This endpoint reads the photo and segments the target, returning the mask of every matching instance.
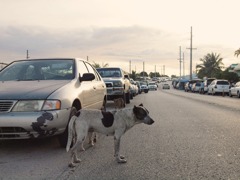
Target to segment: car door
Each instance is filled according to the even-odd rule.
[[[94,93],[93,94],[94,88],[93,90],[93,85],[92,81],[83,81],[80,83],[79,90],[79,98],[81,101],[82,108],[91,108],[91,104],[93,103],[93,97],[92,97]],[[77,63],[77,72],[80,77],[85,73],[89,73],[89,72],[85,64],[82,60],[78,60]]]
[[[86,65],[88,69],[89,73],[93,73],[95,75],[95,79],[92,82],[93,91],[90,93],[92,94],[91,98],[91,102],[90,106],[93,108],[100,109],[102,107],[104,99],[104,97],[106,94],[106,87],[104,82],[101,78],[97,71],[89,63],[85,62]]]

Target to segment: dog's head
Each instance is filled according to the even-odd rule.
[[[143,104],[138,105],[140,106],[134,106],[133,111],[134,114],[139,123],[144,123],[150,125],[154,123],[154,120],[149,116],[149,112],[144,106],[143,108]]]

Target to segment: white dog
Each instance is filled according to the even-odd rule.
[[[77,157],[77,148],[81,146],[87,136],[89,131],[92,132],[96,132],[108,135],[114,135],[114,148],[115,152],[114,155],[118,163],[127,163],[126,159],[121,155],[119,154],[120,148],[120,141],[121,137],[124,133],[135,125],[140,123],[144,123],[150,125],[154,123],[153,119],[149,115],[148,111],[141,103],[139,106],[135,106],[132,108],[128,108],[107,112],[99,110],[94,110],[84,109],[80,110],[80,117],[73,116],[69,122],[68,133],[68,142],[66,147],[67,153],[69,150],[71,151],[71,161],[69,165],[70,167],[74,167],[75,163],[79,163],[81,161]],[[70,149],[70,147],[73,142],[73,147]]]

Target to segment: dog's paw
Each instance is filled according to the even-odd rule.
[[[120,163],[126,163],[127,161],[128,160],[124,159],[119,158],[118,160],[117,158],[117,162]]]
[[[82,161],[80,159],[76,159],[75,158],[74,163],[80,163]]]
[[[126,158],[122,155],[120,155],[119,157],[120,159],[124,159]]]
[[[126,163],[127,161],[123,155],[120,155],[116,158],[118,163]]]
[[[92,147],[93,146],[95,145],[94,142],[94,141],[89,141],[89,143]]]
[[[68,166],[71,168],[77,167],[76,166],[76,164],[71,162],[71,164],[70,162]]]

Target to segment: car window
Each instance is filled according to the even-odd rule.
[[[91,73],[95,75],[95,81],[100,81],[100,78],[93,67],[88,63],[85,63],[90,74]]]
[[[73,79],[74,77],[75,66],[73,60],[27,60],[25,61],[18,61],[14,62],[7,67],[2,71],[0,73],[0,80],[3,81],[20,81],[41,80],[62,80]]]
[[[84,62],[80,60],[78,62],[78,70],[80,74],[81,77],[84,73],[89,73],[89,72]]]
[[[228,85],[230,84],[226,81],[217,81],[217,85]]]
[[[100,68],[96,70],[98,71],[98,72],[101,76],[102,77],[122,77],[122,74],[120,69],[118,68]]]

